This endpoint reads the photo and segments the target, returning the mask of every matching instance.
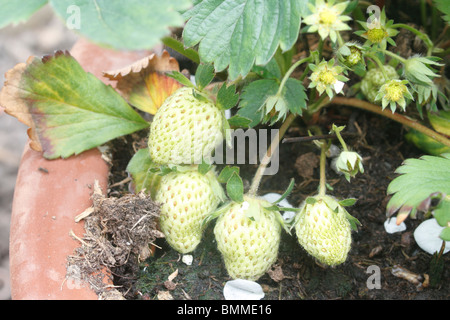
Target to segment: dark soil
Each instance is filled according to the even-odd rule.
[[[364,157],[365,173],[357,175],[350,183],[327,167],[327,181],[334,189],[328,193],[342,199],[352,197],[358,199],[357,203],[348,209],[349,213],[358,219],[362,224],[353,235],[353,243],[347,262],[334,268],[321,266],[299,246],[294,235],[283,233],[278,260],[271,271],[258,280],[265,292],[265,299],[285,300],[300,299],[450,299],[450,288],[447,284],[450,279],[449,256],[444,254],[440,261],[444,267],[442,272],[433,272],[432,256],[421,250],[414,241],[413,231],[423,219],[406,219],[407,230],[401,233],[387,234],[383,225],[386,219],[385,208],[389,198],[386,194],[388,184],[396,175],[394,171],[406,158],[422,156],[422,152],[406,142],[403,137],[405,130],[399,125],[373,114],[331,105],[317,122],[326,133],[332,123],[348,126],[346,132],[354,134],[346,139],[349,146]],[[205,232],[204,240],[192,254],[194,258],[192,265],[187,265],[180,260],[182,256],[168,246],[162,238],[153,242],[157,247],[154,255],[139,264],[131,258],[127,266],[113,270],[114,280],[127,299],[158,299],[158,295],[167,292],[175,299],[223,299],[223,288],[226,281],[230,280],[217,250],[211,224]],[[310,157],[319,157],[319,150],[310,142],[300,143],[282,143],[280,149],[280,170],[275,176],[264,176],[260,189],[261,195],[271,192],[283,193],[292,177],[296,181],[295,187],[288,201],[294,206],[299,206],[306,197],[317,193],[319,168],[315,168],[310,176],[296,167],[296,160],[308,152]],[[139,135],[117,139],[113,144],[111,184],[117,185],[109,191],[109,196],[120,197],[128,192],[128,184],[116,183],[128,178],[124,169],[134,151],[132,144]],[[245,165],[240,168],[244,183],[248,187],[257,165]],[[306,136],[304,124],[299,121],[291,127],[286,137]],[[374,268],[380,271],[380,289],[372,288]],[[394,275],[392,269],[400,266],[404,272]],[[145,147],[145,132],[141,132],[141,144]],[[437,283],[433,288],[427,283],[437,279]],[[168,277],[177,271],[175,278],[168,282]]]

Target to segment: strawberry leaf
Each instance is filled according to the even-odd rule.
[[[239,109],[237,115],[251,120],[252,121],[249,125],[249,127],[254,127],[259,124],[263,120],[264,116],[262,108],[266,102],[269,97],[276,94],[278,90],[278,84],[276,80],[272,79],[264,79],[251,82],[248,86],[245,87],[241,95],[241,100],[239,105]]]
[[[229,65],[228,73],[231,80],[235,80],[240,75],[245,77],[254,65],[265,65],[274,55],[278,47],[285,51],[289,50],[296,41],[300,30],[301,15],[304,10],[303,1],[296,0],[278,1],[230,0],[206,0],[197,2],[193,8],[184,13],[184,17],[188,20],[183,32],[183,38],[186,46],[191,47],[199,44],[199,54],[202,61],[209,63],[213,63],[217,72],[222,71]]]
[[[161,180],[161,176],[151,170],[151,169],[159,167],[151,160],[148,148],[144,148],[137,151],[128,164],[126,170],[132,176],[133,182],[134,192],[137,193],[144,190],[154,198],[158,189]]]
[[[47,0],[24,0],[20,1],[0,0],[0,29],[10,24],[15,24],[26,21],[33,14],[47,3]]]
[[[444,14],[443,19],[449,23],[450,23],[450,2],[447,0],[434,0],[434,4],[436,5],[436,8]]]
[[[84,71],[75,59],[67,52],[58,51],[54,56],[47,56],[42,59],[35,58],[29,59],[28,64],[20,64],[8,73],[7,82],[0,96],[1,104],[5,107],[7,112],[21,120],[27,118],[26,124],[30,126],[32,132],[30,136],[44,153],[44,157],[51,159],[60,157],[64,158],[98,146],[117,137],[124,135],[146,128],[150,125],[135,111],[128,104],[111,86],[107,86],[93,75]]]
[[[184,21],[179,11],[188,9],[193,3],[189,0],[143,1],[136,0],[122,1],[88,0],[50,0],[50,3],[56,13],[65,21],[76,18],[67,8],[75,6],[79,9],[79,22],[76,30],[81,34],[94,42],[119,49],[139,50],[140,49],[149,49],[160,43],[161,38],[170,34],[170,27],[182,26]]]
[[[417,211],[428,211],[432,201],[429,199],[438,196],[443,199],[443,195],[450,194],[450,154],[445,154],[440,157],[426,155],[418,159],[407,159],[396,171],[400,176],[396,177],[388,186],[387,194],[392,196],[387,205],[387,212],[389,216],[398,211],[399,215],[409,215],[415,219]]]

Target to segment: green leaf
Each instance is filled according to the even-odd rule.
[[[277,81],[273,79],[264,79],[260,80],[254,81],[247,86],[243,89],[239,106],[237,114],[242,117],[249,119],[252,121],[249,126],[253,127],[259,124],[263,120],[264,114],[262,108],[270,96],[276,95],[279,85]]]
[[[289,195],[292,191],[295,185],[295,180],[292,178],[288,187],[286,190],[277,201],[274,202],[274,204],[276,204],[280,202],[285,199],[285,198],[289,196]]]
[[[198,165],[198,172],[204,175],[212,168],[212,166],[211,164],[204,161],[204,159],[202,159],[202,163]]]
[[[445,241],[450,241],[450,227],[447,227],[443,229],[440,234],[440,238]]]
[[[137,193],[145,189],[147,193],[151,194],[152,198],[154,198],[158,189],[160,184],[161,176],[151,170],[151,169],[159,167],[154,163],[150,157],[150,154],[148,148],[144,148],[137,151],[128,164],[126,170],[131,176],[133,180],[134,190]]]
[[[149,127],[148,123],[135,111],[126,102],[111,86],[107,86],[93,75],[84,71],[77,61],[67,52],[58,51],[54,56],[47,56],[42,59],[34,58],[27,66],[21,78],[17,94],[23,103],[26,104],[36,126],[36,130],[46,158],[52,159],[60,157],[66,158],[70,156],[98,146],[117,137],[131,133]]]
[[[351,198],[347,199],[345,199],[338,202],[341,206],[346,207],[346,206],[350,206],[354,205],[357,201],[357,199]]]
[[[184,75],[181,72],[177,71],[173,71],[166,73],[166,75],[174,79],[180,83],[181,84],[187,87],[195,88],[195,85]]]
[[[411,128],[405,136],[406,140],[425,152],[432,155],[438,156],[444,153],[450,152],[450,147],[449,147],[421,132],[417,131]]]
[[[430,123],[433,127],[435,130],[448,136],[450,136],[450,111],[448,111],[440,110],[438,113],[428,112],[428,116]]]
[[[216,106],[223,110],[227,110],[235,106],[237,103],[239,99],[239,94],[236,93],[236,87],[234,84],[227,87],[226,83],[224,83],[218,92],[217,97]]]
[[[183,15],[188,21],[183,32],[183,38],[186,46],[191,47],[199,44],[199,54],[202,61],[214,64],[216,71],[222,71],[229,65],[228,73],[231,80],[235,80],[239,75],[245,77],[254,65],[265,65],[275,53],[278,47],[285,51],[289,50],[295,43],[299,33],[301,19],[300,15],[304,7],[300,0],[288,0],[284,1],[272,0],[265,1],[249,0],[205,0],[199,2],[190,10]]]
[[[450,197],[448,194],[447,197],[442,200],[433,211],[433,215],[436,220],[440,226],[449,226],[450,220]]]
[[[197,86],[199,90],[201,90],[211,83],[215,75],[213,66],[209,64],[200,64],[197,69],[195,75],[195,81]]]
[[[419,159],[407,159],[395,172],[401,175],[397,177],[389,184],[387,191],[387,195],[393,195],[387,205],[387,210],[389,216],[398,211],[401,214],[409,214],[414,218],[418,210],[423,211],[429,210],[430,202],[430,198],[439,193],[444,194],[450,194],[450,154],[445,154],[440,157],[427,155],[423,156]]]
[[[450,2],[447,0],[434,0],[434,4],[436,5],[436,8],[444,14],[443,19],[449,23],[450,21]]]
[[[227,166],[223,168],[218,177],[218,181],[221,183],[227,183],[233,173],[235,173],[239,174],[240,168],[236,166],[231,167]]]
[[[170,27],[181,27],[185,21],[179,11],[186,10],[192,5],[192,1],[186,0],[144,1],[135,0],[123,1],[93,0],[50,0],[50,3],[57,14],[65,21],[72,18],[73,13],[68,12],[68,7],[75,6],[79,8],[79,13],[74,13],[79,15],[79,29],[74,29],[79,33],[96,43],[120,49],[136,50],[143,49],[150,49],[159,44],[162,37],[170,35]]]
[[[234,201],[239,203],[243,202],[243,192],[244,194],[243,182],[241,178],[238,173],[234,172],[233,172],[227,182],[226,187],[227,193],[230,198]]]
[[[48,2],[48,0],[24,0],[18,1],[4,0],[0,0],[0,29],[10,24],[16,24],[27,21],[31,16]]]
[[[358,225],[361,226],[361,224],[359,220],[351,215],[346,211],[346,217],[350,224],[352,230],[357,231],[358,231]]]
[[[229,126],[233,127],[242,128],[249,128],[249,127],[252,122],[252,120],[241,116],[237,114],[228,119]]]
[[[297,80],[298,79],[289,78],[286,83],[285,88],[283,91],[283,95],[285,99],[288,108],[290,112],[295,114],[302,115],[302,111],[308,107],[306,102],[308,98],[307,97],[304,86],[303,86],[301,81]]]

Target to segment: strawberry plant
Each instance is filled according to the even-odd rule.
[[[411,26],[389,20],[384,9],[370,6],[371,15],[363,15],[367,4],[356,1],[314,0],[265,1],[239,0],[206,0],[158,2],[143,4],[112,5],[107,11],[105,2],[74,1],[92,22],[84,24],[79,32],[92,40],[118,48],[136,49],[153,47],[155,38],[196,64],[194,81],[181,72],[177,61],[166,52],[161,55],[154,54],[123,69],[105,72],[105,76],[116,83],[117,91],[86,72],[68,52],[59,52],[43,58],[33,58],[9,71],[0,96],[0,103],[8,113],[28,125],[32,147],[49,159],[64,158],[104,144],[118,137],[142,130],[148,131],[147,146],[139,150],[127,165],[136,191],[146,190],[161,206],[160,227],[171,247],[183,254],[193,252],[201,241],[205,227],[213,223],[216,243],[230,277],[257,280],[276,262],[282,234],[296,237],[300,246],[322,265],[335,266],[345,263],[352,249],[352,235],[364,221],[359,221],[348,212],[357,198],[339,199],[331,195],[333,189],[327,182],[326,165],[332,142],[340,145],[335,169],[350,183],[364,173],[363,157],[348,147],[344,139],[345,126],[321,126],[317,119],[333,106],[345,106],[371,112],[403,125],[408,132],[406,139],[429,154],[419,159],[408,159],[396,172],[402,174],[390,183],[387,194],[393,195],[386,208],[388,216],[396,214],[399,223],[421,211],[431,213],[445,229],[439,236],[449,242],[448,155],[450,151],[448,87],[443,70],[443,59],[448,52],[440,46],[443,41],[432,41],[428,34]],[[289,196],[296,184],[292,180],[278,201],[269,202],[261,198],[259,187],[267,168],[284,136],[293,123],[302,120],[309,139],[320,154],[320,175],[316,193],[296,208],[280,207],[279,202]],[[232,146],[231,129],[253,130],[260,127],[279,130],[260,162],[248,188],[244,185],[239,166],[225,165],[219,171],[214,155],[223,145]],[[415,34],[426,49],[426,54],[404,57],[391,50],[401,29]],[[102,23],[102,12],[107,20],[123,10],[132,13],[138,30],[116,30],[113,37]],[[183,23],[181,39],[167,36],[167,26],[179,26]],[[445,1],[435,1],[447,21],[450,14]],[[49,1],[60,15],[68,1]],[[164,13],[157,21],[145,18],[145,13],[153,15]],[[294,218],[283,218],[282,211],[292,211]],[[309,48],[298,55],[298,43]],[[2,17],[0,26],[13,21]],[[118,19],[117,29],[126,24],[122,19]],[[308,37],[314,37],[314,46],[309,46]],[[332,53],[324,51],[327,45]]]

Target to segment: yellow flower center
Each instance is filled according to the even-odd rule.
[[[367,32],[367,38],[373,43],[379,43],[383,40],[388,36],[387,32],[384,29],[380,28],[372,28],[374,29],[369,29]]]
[[[326,70],[320,72],[319,77],[319,81],[326,85],[329,85],[335,83],[336,79],[335,76],[332,71],[326,69]]]
[[[328,9],[325,9],[319,13],[319,21],[321,24],[328,25],[332,25],[337,19],[337,18],[336,14],[332,11]]]
[[[353,47],[350,48],[351,53],[348,57],[347,60],[351,65],[355,65],[362,59],[362,55],[361,51],[357,48]]]
[[[402,99],[403,97],[404,92],[406,92],[406,86],[400,83],[390,83],[386,88],[386,97],[388,100],[396,102]]]

